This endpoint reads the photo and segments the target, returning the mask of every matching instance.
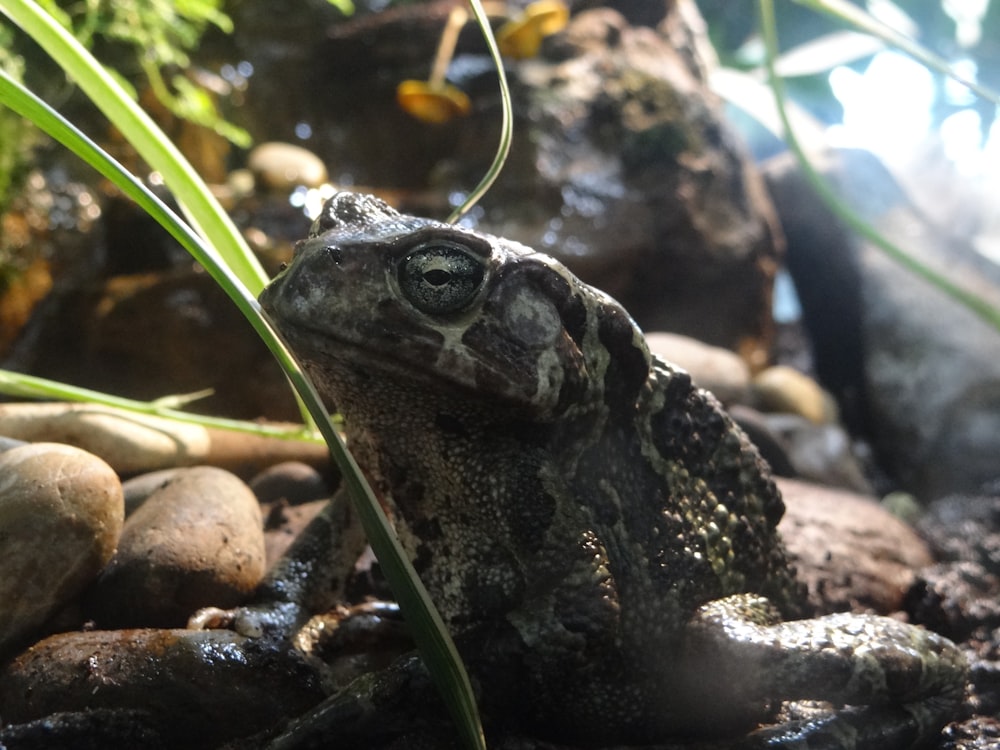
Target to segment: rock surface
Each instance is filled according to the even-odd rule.
[[[868,496],[874,495],[873,489],[854,451],[850,436],[837,424],[817,424],[798,414],[760,414],[760,419],[767,429],[784,448],[784,455],[793,469],[791,476],[826,486],[845,489]]]
[[[780,412],[798,415],[817,425],[826,424],[836,421],[836,408],[832,398],[810,377],[790,367],[779,365],[766,368],[755,375],[752,381],[753,398],[756,406],[766,412]]]
[[[184,625],[188,617],[199,608],[210,606],[225,608],[237,605],[252,591],[264,574],[265,554],[260,509],[254,495],[244,483],[228,472],[213,467],[195,467],[178,472],[157,490],[127,519],[116,554],[101,575],[90,598],[89,607],[101,627],[175,627]]]
[[[17,644],[80,593],[97,575],[111,557],[122,529],[123,517],[122,489],[117,476],[106,463],[94,455],[70,446],[40,443],[13,448],[0,454],[0,625],[0,655]]]
[[[925,544],[913,529],[884,510],[871,498],[840,490],[831,489],[794,480],[778,479],[778,485],[786,502],[786,513],[779,526],[800,577],[807,584],[810,604],[820,612],[865,611],[887,614],[900,610],[905,596],[916,577],[915,571],[930,564],[933,560]]]
[[[253,477],[249,482],[249,486],[261,503],[284,501],[292,505],[330,497],[334,489],[324,476],[314,467],[299,461],[284,461],[267,468]]]
[[[882,461],[902,486],[927,501],[955,491],[974,491],[1000,474],[1000,333],[967,307],[897,263],[869,243],[850,237],[786,159],[769,165],[769,184],[788,238],[788,264],[801,299],[805,321],[814,342],[817,368],[822,382],[838,396],[849,428],[869,434]],[[824,174],[838,186],[840,194],[883,235],[951,283],[1000,307],[1000,267],[992,264],[913,205],[873,156],[846,150],[830,156],[822,166]]]
[[[5,723],[19,724],[54,714],[108,710],[113,714],[146,713],[150,729],[169,747],[215,748],[224,739],[245,736],[302,712],[323,698],[318,675],[296,651],[259,648],[251,641],[230,631],[127,630],[66,633],[53,636],[32,647],[0,671],[0,705]],[[0,729],[0,743],[10,736],[13,728]]]

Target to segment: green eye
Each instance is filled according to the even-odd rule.
[[[460,246],[442,243],[434,243],[420,247],[403,258],[399,267],[399,284],[404,295],[417,309],[429,314],[444,314],[460,311],[472,302],[482,284],[485,274],[484,263]]]

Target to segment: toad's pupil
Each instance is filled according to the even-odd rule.
[[[425,272],[423,275],[424,280],[428,283],[434,286],[443,286],[449,283],[452,278],[452,274],[442,269],[432,269]]]

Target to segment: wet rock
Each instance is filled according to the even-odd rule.
[[[778,479],[778,485],[786,502],[786,512],[779,527],[792,556],[800,578],[808,587],[809,601],[819,612],[852,611],[872,611],[885,614],[898,611],[916,576],[915,571],[930,564],[932,558],[925,544],[911,528],[891,515],[870,498],[852,493],[786,479]]]
[[[261,503],[284,501],[291,505],[331,497],[333,490],[326,478],[314,467],[299,461],[286,461],[267,468],[252,478],[248,484]]]
[[[765,360],[771,338],[770,289],[780,244],[770,205],[752,163],[723,120],[719,103],[707,83],[704,66],[677,2],[651,9],[656,16],[668,15],[657,29],[632,24],[612,8],[593,8],[574,13],[566,30],[547,39],[538,58],[508,64],[516,123],[512,154],[497,182],[466,221],[557,256],[583,278],[616,296],[647,330],[671,330],[740,352],[756,366]],[[479,181],[493,154],[482,143],[496,143],[501,120],[495,78],[482,41],[471,27],[458,40],[462,65],[452,65],[451,79],[473,99],[470,117],[433,127],[415,124],[395,104],[395,85],[403,79],[425,77],[449,5],[432,3],[349,19],[331,26],[320,60],[299,59],[300,73],[293,73],[287,55],[282,62],[284,82],[323,80],[325,96],[315,97],[315,87],[281,94],[303,104],[295,116],[315,124],[310,147],[354,184],[399,187],[410,191],[398,207],[410,212],[445,217],[454,199]],[[255,99],[255,86],[268,84],[255,74],[246,103],[260,113],[257,123],[274,120],[273,95]],[[246,41],[242,53],[256,65],[267,50]]]
[[[706,344],[686,336],[662,332],[646,333],[646,339],[651,351],[666,360],[678,365],[689,372],[697,385],[710,391],[725,405],[748,402],[750,375],[749,368],[742,358],[730,350]]]
[[[247,166],[253,173],[259,185],[275,191],[289,192],[299,186],[316,188],[325,183],[328,178],[326,166],[320,158],[305,148],[291,144],[279,142],[267,142],[255,146],[248,156]]]
[[[995,483],[978,495],[952,496],[931,504],[918,526],[942,559],[939,563],[921,571],[906,600],[906,610],[912,620],[919,622],[958,641],[962,641],[971,666],[971,703],[976,713],[995,717],[1000,709],[1000,494]],[[983,730],[987,736],[995,736],[996,728],[982,724],[982,717],[975,717],[959,727],[953,735],[956,740],[945,747],[990,747],[990,744],[959,742],[965,732]]]
[[[669,36],[665,29],[683,25],[675,5],[661,30],[630,25],[614,9],[600,8],[577,13],[562,34],[554,36],[541,59],[520,65],[514,72],[524,96],[520,146],[526,163],[506,171],[484,203],[484,226],[560,258],[581,277],[615,295],[646,330],[669,330],[738,352],[753,366],[764,364],[772,335],[769,301],[780,241],[773,215],[758,175],[723,121],[697,50],[683,35]]]
[[[943,729],[940,750],[994,750],[1000,746],[1000,720],[987,716],[978,716],[949,725]]]
[[[986,628],[987,632],[1000,627],[1000,578],[989,572],[981,564],[971,561],[963,561],[937,564],[922,570],[907,596],[905,608],[914,622],[918,622],[957,641],[965,640],[979,628]]]
[[[1000,498],[995,485],[982,495],[953,495],[932,503],[916,526],[942,562],[922,571],[909,596],[907,609],[913,618],[957,640],[965,639],[978,630],[980,637],[1000,627]]]
[[[926,501],[954,491],[971,491],[1000,475],[1000,333],[968,308],[892,260],[874,246],[849,235],[817,197],[787,159],[769,166],[769,181],[788,239],[788,264],[801,299],[805,321],[814,343],[817,369],[822,382],[837,395],[850,428],[870,434],[881,461],[904,487]],[[995,306],[1000,305],[1000,269],[976,251],[967,240],[951,234],[946,223],[937,223],[911,201],[873,155],[842,150],[828,156],[819,166],[847,202],[881,234],[958,288],[973,292]]]
[[[831,397],[810,377],[790,367],[780,365],[767,368],[754,376],[752,383],[754,402],[763,411],[795,414],[803,417],[815,424],[824,424],[836,421],[836,406]]]
[[[95,456],[70,446],[42,443],[17,447],[0,454],[0,603],[0,654],[24,639],[83,590],[111,558],[122,529],[123,515],[122,489],[117,476],[105,462]]]
[[[60,712],[32,721],[5,726],[0,731],[0,745],[19,750],[52,750],[56,748],[71,748],[75,750],[105,750],[110,747],[140,747],[144,750],[169,750],[170,745],[164,741],[163,733],[152,726],[156,722],[147,710],[91,709],[77,712]]]
[[[325,466],[330,459],[325,445],[288,440],[213,428],[95,405],[55,403],[0,403],[0,433],[23,440],[64,442],[75,445],[100,456],[124,476],[172,467],[211,464],[244,475],[255,473],[265,467],[286,459],[295,459]]]
[[[210,467],[196,467],[179,472],[154,493],[130,516],[123,530],[117,552],[100,577],[88,602],[94,617],[102,627],[179,626],[197,609],[209,606],[225,608],[237,605],[254,589],[264,573],[264,544],[259,506],[254,495],[242,481],[225,471]]]
[[[149,717],[147,725],[167,747],[213,748],[226,739],[245,736],[303,712],[322,698],[317,672],[295,651],[253,641],[228,631],[130,630],[68,633],[53,636],[33,646],[0,671],[0,708],[6,723],[21,724],[59,713],[76,712],[85,715],[87,711],[142,712]],[[77,747],[71,741],[58,747]]]

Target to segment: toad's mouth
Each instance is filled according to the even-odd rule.
[[[560,401],[562,380],[543,377],[542,362],[520,369],[506,361],[488,361],[457,340],[450,342],[437,329],[425,337],[394,334],[361,336],[351,329],[337,333],[301,320],[283,320],[278,328],[289,347],[321,388],[333,386],[331,381],[345,378],[372,382],[377,379],[403,386],[405,390],[425,399],[434,394],[437,400],[455,400],[510,412],[510,416],[522,420],[548,419],[545,415]]]
[[[394,348],[385,338],[376,344],[369,342],[362,343],[352,337],[298,322],[285,322],[276,326],[298,361],[310,372],[349,371],[367,376],[408,382],[435,391],[452,393],[455,397],[480,401],[487,400],[480,379],[487,377],[486,370],[468,357],[446,356],[444,347],[439,340],[419,342],[412,338],[399,338]],[[534,410],[534,403],[509,395],[505,397],[491,389],[489,399],[503,401],[516,410]],[[492,373],[493,381],[501,376]]]

